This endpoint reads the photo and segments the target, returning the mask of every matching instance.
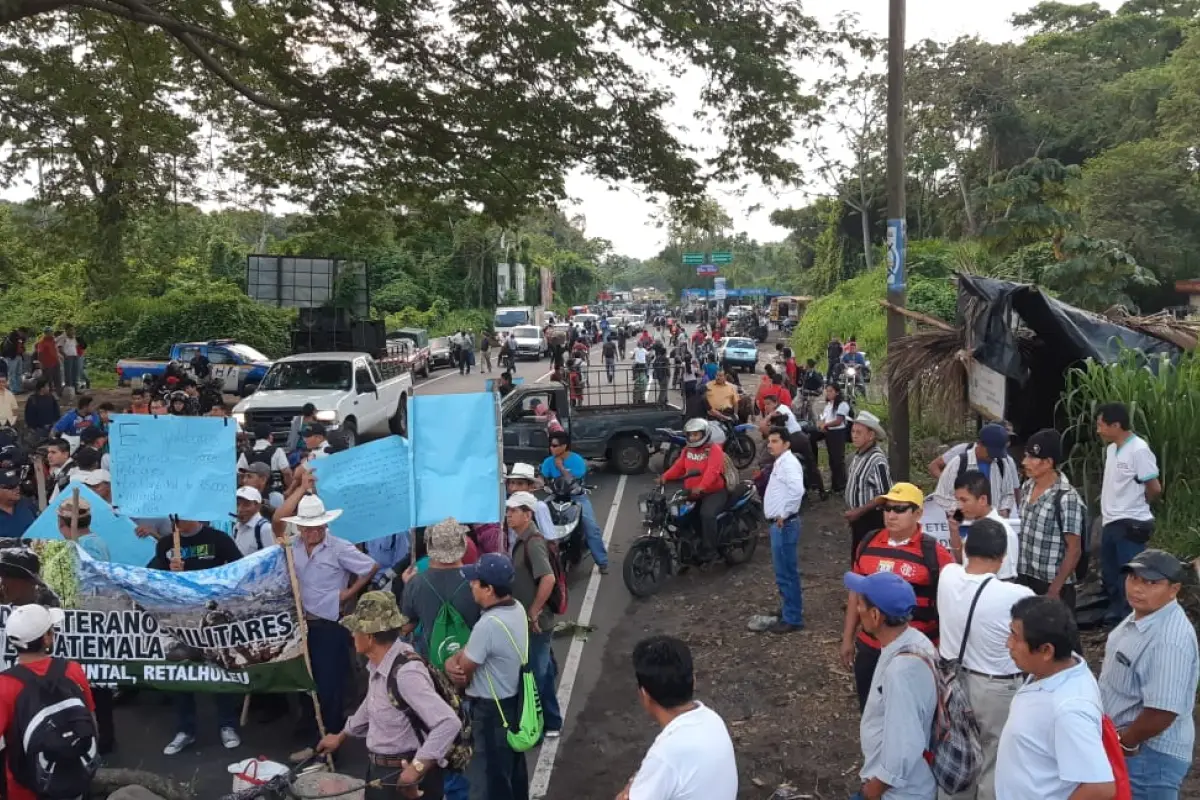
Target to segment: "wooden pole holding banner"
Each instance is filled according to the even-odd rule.
[[[179,519],[177,515],[171,515],[169,518],[172,525],[173,547],[173,559],[178,559],[182,560],[181,555],[181,533],[179,529]]]
[[[45,511],[47,504],[47,493],[45,468],[45,464],[40,456],[35,456],[33,460],[39,512]]]
[[[505,512],[505,506],[507,498],[505,465],[504,456],[501,399],[500,394],[493,383],[493,394],[495,402],[494,409],[494,421],[496,434],[498,466],[500,478],[498,490],[499,496],[499,518],[502,534],[506,525]],[[500,541],[505,541],[506,537],[502,537]]]
[[[70,537],[72,542],[76,541],[78,536],[79,504],[80,498],[79,486],[75,486],[72,492],[72,502],[73,506],[71,515],[70,530]]]
[[[302,650],[306,668],[315,685],[315,679],[308,647],[308,629],[302,603],[299,583],[294,564],[294,559],[291,543],[284,538],[280,542],[285,554],[287,569],[293,594],[297,619],[302,639]],[[316,690],[314,689],[309,692],[310,699],[313,704],[315,719],[320,737],[324,737],[327,733]],[[334,771],[334,766],[331,754],[327,754],[326,759],[330,771]]]

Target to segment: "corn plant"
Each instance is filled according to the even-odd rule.
[[[1164,356],[1149,356],[1139,351],[1123,349],[1115,362],[1104,364],[1089,359],[1083,366],[1069,370],[1058,409],[1067,420],[1066,440],[1072,449],[1065,468],[1073,483],[1082,490],[1092,510],[1099,510],[1099,488],[1104,466],[1104,445],[1094,432],[1099,408],[1108,402],[1122,402],[1129,408],[1134,431],[1148,442],[1157,458],[1165,495],[1155,511],[1158,527],[1153,543],[1186,557],[1200,556],[1200,357],[1186,352],[1174,363]]]

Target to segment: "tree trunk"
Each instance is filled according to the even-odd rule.
[[[968,191],[964,174],[957,161],[954,168],[956,168],[957,180],[963,201],[967,227],[967,236],[976,236],[977,228],[973,210]]]
[[[128,220],[128,212],[121,196],[121,186],[118,182],[106,185],[104,192],[96,199],[96,229],[91,258],[86,266],[88,299],[95,300],[119,294],[125,272],[124,255],[124,241]]]
[[[870,221],[865,202],[860,212],[861,228],[864,251],[863,257],[865,270],[869,271],[872,266],[871,260],[872,250],[870,238]]]

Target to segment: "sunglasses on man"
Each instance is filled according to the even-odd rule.
[[[910,504],[888,504],[883,506],[883,511],[887,513],[901,514],[916,510],[917,506]]]

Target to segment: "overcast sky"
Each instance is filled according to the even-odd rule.
[[[572,200],[567,206],[568,213],[585,217],[587,235],[609,239],[618,253],[641,258],[653,257],[664,245],[664,234],[655,224],[655,199],[630,184],[612,185],[578,172],[571,174],[566,187]],[[1007,22],[1013,14],[1029,9],[1037,0],[990,0],[980,3],[957,0],[908,0],[907,43],[929,38],[947,42],[964,35],[973,35],[992,41],[1010,40],[1018,35]],[[716,186],[712,193],[732,216],[736,231],[744,231],[761,242],[781,239],[786,232],[770,224],[768,217],[777,208],[805,205],[812,192],[818,194],[820,187],[790,190],[777,195],[759,184],[740,195]],[[820,18],[832,21],[841,11],[852,10],[859,14],[862,25],[875,35],[886,35],[889,0],[840,0],[821,2],[813,0],[807,4]],[[677,102],[670,119],[689,120],[698,104],[699,80],[692,80],[674,84]],[[0,197],[19,201],[32,195],[32,174],[23,182],[0,189]],[[1099,0],[1101,5],[1115,11],[1122,0]],[[691,145],[704,146],[704,138],[684,137]],[[295,210],[289,206],[279,206],[276,211]]]
[[[581,173],[574,173],[567,183],[568,192],[573,200],[572,213],[584,216],[588,236],[610,239],[617,253],[646,259],[656,254],[665,243],[664,232],[655,226],[655,199],[628,185],[614,186]],[[1036,0],[991,0],[982,3],[959,0],[908,0],[906,40],[910,43],[929,38],[945,42],[964,36],[976,36],[991,41],[1011,40],[1019,37],[1008,22],[1012,15],[1026,10],[1036,4]],[[760,185],[741,196],[717,189],[712,192],[733,219],[736,230],[764,242],[782,239],[786,232],[769,223],[770,212],[778,208],[804,205],[809,195],[805,189],[796,189],[777,195]],[[887,35],[888,0],[840,1],[808,4],[820,17],[832,19],[840,10],[853,10],[859,14],[861,24],[876,36]],[[687,108],[697,89],[695,83],[690,86],[681,85],[676,93],[683,108]],[[1099,0],[1102,6],[1114,10],[1121,4],[1121,0]],[[751,211],[757,204],[762,210]]]

